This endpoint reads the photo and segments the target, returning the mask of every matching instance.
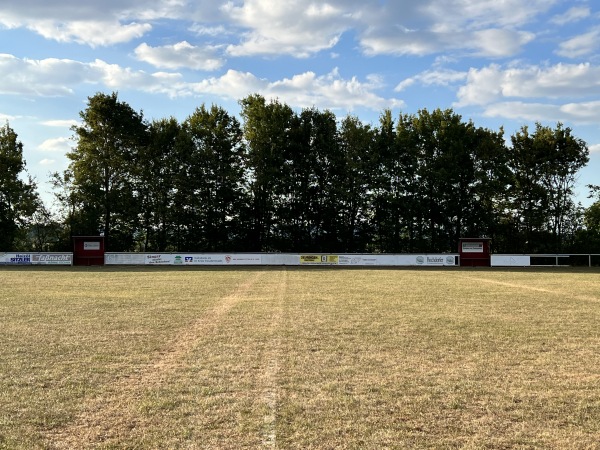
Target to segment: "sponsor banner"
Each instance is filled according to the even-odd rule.
[[[530,256],[520,255],[491,255],[491,266],[514,266],[521,267],[530,266]]]
[[[262,265],[282,265],[299,266],[299,254],[262,254],[261,257]]]
[[[173,255],[169,254],[145,254],[145,265],[171,265],[173,262]]]
[[[144,265],[146,262],[145,254],[137,253],[105,253],[105,265]]]
[[[483,242],[462,242],[462,252],[465,253],[483,253],[484,251],[484,246]]]
[[[83,249],[87,251],[100,250],[100,242],[84,242],[84,246]]]
[[[397,265],[397,255],[369,255],[365,254],[359,255],[354,255],[339,255],[339,265],[371,266],[376,266],[380,265],[382,266]]]
[[[186,254],[181,256],[181,260],[178,260],[176,255],[174,264],[195,265],[260,265],[262,262],[262,258],[260,254]]]
[[[72,253],[4,253],[0,255],[0,264],[11,265],[72,265]]]
[[[300,264],[317,264],[330,265],[334,265],[339,263],[339,255],[300,255]]]
[[[455,257],[452,255],[416,255],[418,256],[413,256],[413,260],[416,265],[433,266],[455,266]]]
[[[180,254],[145,254],[144,264],[151,265],[258,265],[262,264],[262,259],[260,254]]]
[[[72,265],[73,257],[72,253],[44,253],[42,254],[32,254],[31,264],[50,265]]]
[[[374,266],[455,266],[455,255],[339,255],[339,265]]]
[[[10,264],[21,265],[25,264],[27,265],[31,264],[32,257],[32,253],[4,253],[3,258],[1,262],[4,264]]]
[[[441,254],[430,255],[426,254],[419,255],[361,254],[240,254],[164,253],[106,253],[104,262],[109,265],[123,264],[134,265],[138,264],[147,265],[215,266],[240,265],[311,265],[368,266],[455,266],[455,255]]]

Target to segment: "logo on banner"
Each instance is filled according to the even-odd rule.
[[[230,263],[232,258],[231,257],[230,255],[226,255],[225,258],[225,262],[229,264]]]

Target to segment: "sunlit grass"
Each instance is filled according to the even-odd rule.
[[[53,448],[369,448],[597,448],[600,425],[600,276],[592,270],[338,270],[299,268],[251,268],[235,270],[133,268],[63,269],[0,267],[0,449]]]

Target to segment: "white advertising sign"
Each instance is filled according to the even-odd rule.
[[[32,254],[32,264],[47,265],[72,265],[73,257],[71,253],[43,253],[41,254]]]
[[[491,266],[509,266],[523,267],[530,266],[530,256],[520,255],[491,255]]]
[[[354,254],[356,255],[348,254],[345,255],[339,255],[338,262],[339,265],[352,266],[392,266],[397,264],[397,255],[384,255]]]
[[[1,262],[4,264],[31,264],[31,253],[4,253],[3,258]]]
[[[263,262],[260,254],[185,254],[180,256],[181,260],[178,260],[176,255],[174,264],[195,265],[259,265]]]
[[[141,253],[105,253],[105,265],[144,265],[146,262],[146,255]]]
[[[339,265],[376,266],[455,266],[455,257],[452,255],[426,255],[339,255]]]
[[[0,264],[17,265],[72,265],[72,253],[4,253],[0,255]]]
[[[144,264],[151,265],[258,265],[262,264],[262,259],[260,254],[183,254],[166,254],[146,254]]]
[[[105,258],[105,265],[134,265],[138,264],[147,265],[216,266],[239,265],[300,265],[375,266],[455,266],[455,255],[441,254],[414,254],[410,255],[386,254],[269,254],[185,253],[106,253]]]
[[[145,254],[145,264],[150,265],[171,265],[173,262],[173,255],[169,254]]]
[[[100,250],[100,242],[84,242],[84,250]]]
[[[483,242],[462,242],[462,252],[465,253],[483,253],[484,251]]]

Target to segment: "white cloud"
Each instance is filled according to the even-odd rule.
[[[74,42],[82,44],[87,44],[93,47],[100,46],[106,46],[129,41],[133,39],[141,37],[153,28],[150,24],[132,22],[127,24],[109,21],[105,22],[89,20],[83,21],[61,22],[53,20],[42,20],[30,23],[27,27],[35,31],[46,38],[62,42]]]
[[[104,46],[131,41],[149,33],[154,25],[166,19],[183,20],[191,32],[220,40],[231,56],[266,55],[291,55],[304,58],[325,50],[332,50],[345,32],[355,37],[363,51],[369,54],[417,55],[434,54],[450,50],[463,51],[493,58],[516,54],[534,35],[519,29],[550,9],[559,0],[530,0],[524,4],[521,0],[424,0],[417,2],[410,0],[385,1],[377,0],[330,0],[323,2],[300,0],[261,0],[227,1],[199,0],[192,2],[184,0],[106,0],[102,2],[24,0],[0,5],[0,23],[7,27],[26,27],[49,39],[65,42],[76,42],[93,46]],[[585,14],[584,8],[572,8],[564,16],[574,18]],[[240,36],[239,42],[231,42],[231,36]]]
[[[146,34],[152,29],[151,22],[156,20],[173,19],[192,20],[199,17],[209,19],[219,16],[216,2],[208,0],[197,0],[192,3],[184,0],[105,0],[98,2],[71,0],[57,1],[37,0],[20,0],[12,2],[3,2],[0,6],[0,24],[8,28],[27,28],[46,38],[62,42],[75,42],[92,46],[103,46],[130,41]]]
[[[589,64],[559,64],[552,66],[538,66],[516,67],[503,69],[498,65],[492,65],[479,69],[470,69],[466,85],[459,88],[457,106],[476,105],[484,105],[503,98],[554,98],[585,97],[600,95],[600,67]]]
[[[43,96],[67,95],[72,92],[71,85],[85,81],[85,64],[70,60],[61,60],[52,58],[41,60],[20,59],[12,55],[0,54],[0,77],[2,81],[0,85],[0,94]]]
[[[144,43],[138,46],[135,50],[135,54],[138,60],[144,61],[156,67],[170,69],[187,68],[197,70],[213,71],[222,67],[225,61],[216,55],[216,48],[208,46],[202,47],[197,47],[192,45],[185,41],[176,44],[159,47],[152,47]]]
[[[580,35],[579,35],[560,43],[559,47],[556,53],[561,56],[569,58],[577,58],[592,54],[600,48],[600,28],[596,28],[588,32]]]
[[[588,148],[590,152],[591,153],[600,154],[600,144],[593,144],[595,145],[590,145]]]
[[[589,64],[557,64],[553,66],[503,67],[496,65],[470,70],[465,84],[458,89],[456,107],[472,106],[482,106],[485,116],[535,121],[563,121],[586,125],[597,123],[597,119],[600,115],[600,101],[595,100],[600,94],[600,67]]]
[[[45,140],[39,147],[39,150],[43,152],[51,152],[64,153],[70,150],[71,146],[71,139],[63,137],[58,138],[53,138]]]
[[[586,18],[590,16],[591,12],[589,7],[585,6],[574,6],[568,10],[564,13],[559,15],[555,15],[551,20],[551,22],[560,25],[564,25],[568,23],[576,22]]]
[[[41,160],[40,159],[39,164],[42,166],[51,166],[55,164],[57,160],[45,158]]]
[[[446,24],[453,27],[464,26],[484,28],[501,26],[506,27],[516,27],[526,24],[555,5],[558,0],[530,0],[526,2],[519,0],[441,0],[428,0],[422,7],[437,24]]]
[[[364,82],[355,77],[345,79],[335,70],[328,74],[319,76],[312,72],[307,72],[279,80],[260,79],[251,73],[231,70],[219,77],[207,78],[198,82],[187,82],[181,74],[162,72],[150,73],[123,67],[100,60],[89,63],[82,63],[70,60],[24,60],[8,55],[0,55],[0,76],[4,81],[0,92],[5,94],[57,96],[70,94],[75,88],[88,84],[104,86],[112,90],[130,89],[144,92],[164,94],[173,97],[210,94],[236,100],[253,93],[276,97],[288,102],[293,106],[311,106],[346,109],[366,108],[376,110],[399,107],[404,103],[399,99],[382,97],[376,93],[383,87],[383,81],[378,75],[369,75]]]
[[[449,86],[464,81],[467,77],[467,73],[451,70],[430,70],[404,80],[397,85],[395,89],[396,92],[400,92],[417,83],[426,86]]]
[[[41,122],[42,125],[50,127],[69,128],[70,128],[79,124],[79,122],[75,120],[47,120],[49,121],[45,121]]]
[[[341,34],[350,27],[350,21],[346,13],[344,5],[337,6],[332,3],[307,3],[303,0],[292,0],[283,2],[279,0],[246,0],[242,5],[236,5],[230,1],[222,10],[227,13],[236,25],[248,31],[243,33],[241,43],[228,45],[228,53],[234,56],[257,55],[255,54],[270,55],[290,54],[298,57],[307,57],[311,54],[334,47],[338,41]]]
[[[534,39],[534,34],[518,28],[544,12],[551,6],[554,0],[533,0],[524,4],[521,0],[508,0],[500,2],[496,0],[446,0],[440,1],[430,0],[423,2],[388,2],[367,15],[368,19],[361,25],[360,42],[362,47],[367,54],[415,55],[430,55],[448,51],[492,58],[511,56],[520,52],[526,44]]]
[[[505,57],[517,54],[521,51],[522,47],[534,39],[533,33],[515,31],[506,29],[485,29],[487,30],[475,31],[472,36],[475,53],[485,57]]]
[[[192,32],[199,36],[203,36],[220,37],[229,35],[234,33],[229,29],[222,25],[212,26],[207,26],[199,23],[195,23],[188,29]]]
[[[10,121],[9,122],[17,118],[15,116],[6,114],[0,113],[0,126],[4,126],[4,124],[6,121]]]
[[[564,117],[560,110],[560,106],[556,105],[540,103],[528,103],[514,101],[516,102],[500,102],[487,105],[484,109],[484,116],[491,117],[498,117],[519,120],[524,120],[529,122],[546,121],[554,121],[558,117]]]
[[[401,100],[392,98],[388,100],[374,93],[379,87],[379,81],[372,78],[363,83],[354,77],[350,79],[343,79],[336,69],[327,75],[319,76],[312,72],[307,72],[277,81],[270,81],[258,78],[252,74],[230,70],[221,77],[208,79],[194,85],[194,90],[197,94],[208,93],[234,99],[240,99],[252,93],[258,93],[268,98],[277,98],[295,107],[309,107],[313,106],[329,109],[340,109],[348,111],[358,108],[366,108],[374,110],[380,110],[386,108],[398,108],[405,105]]]

